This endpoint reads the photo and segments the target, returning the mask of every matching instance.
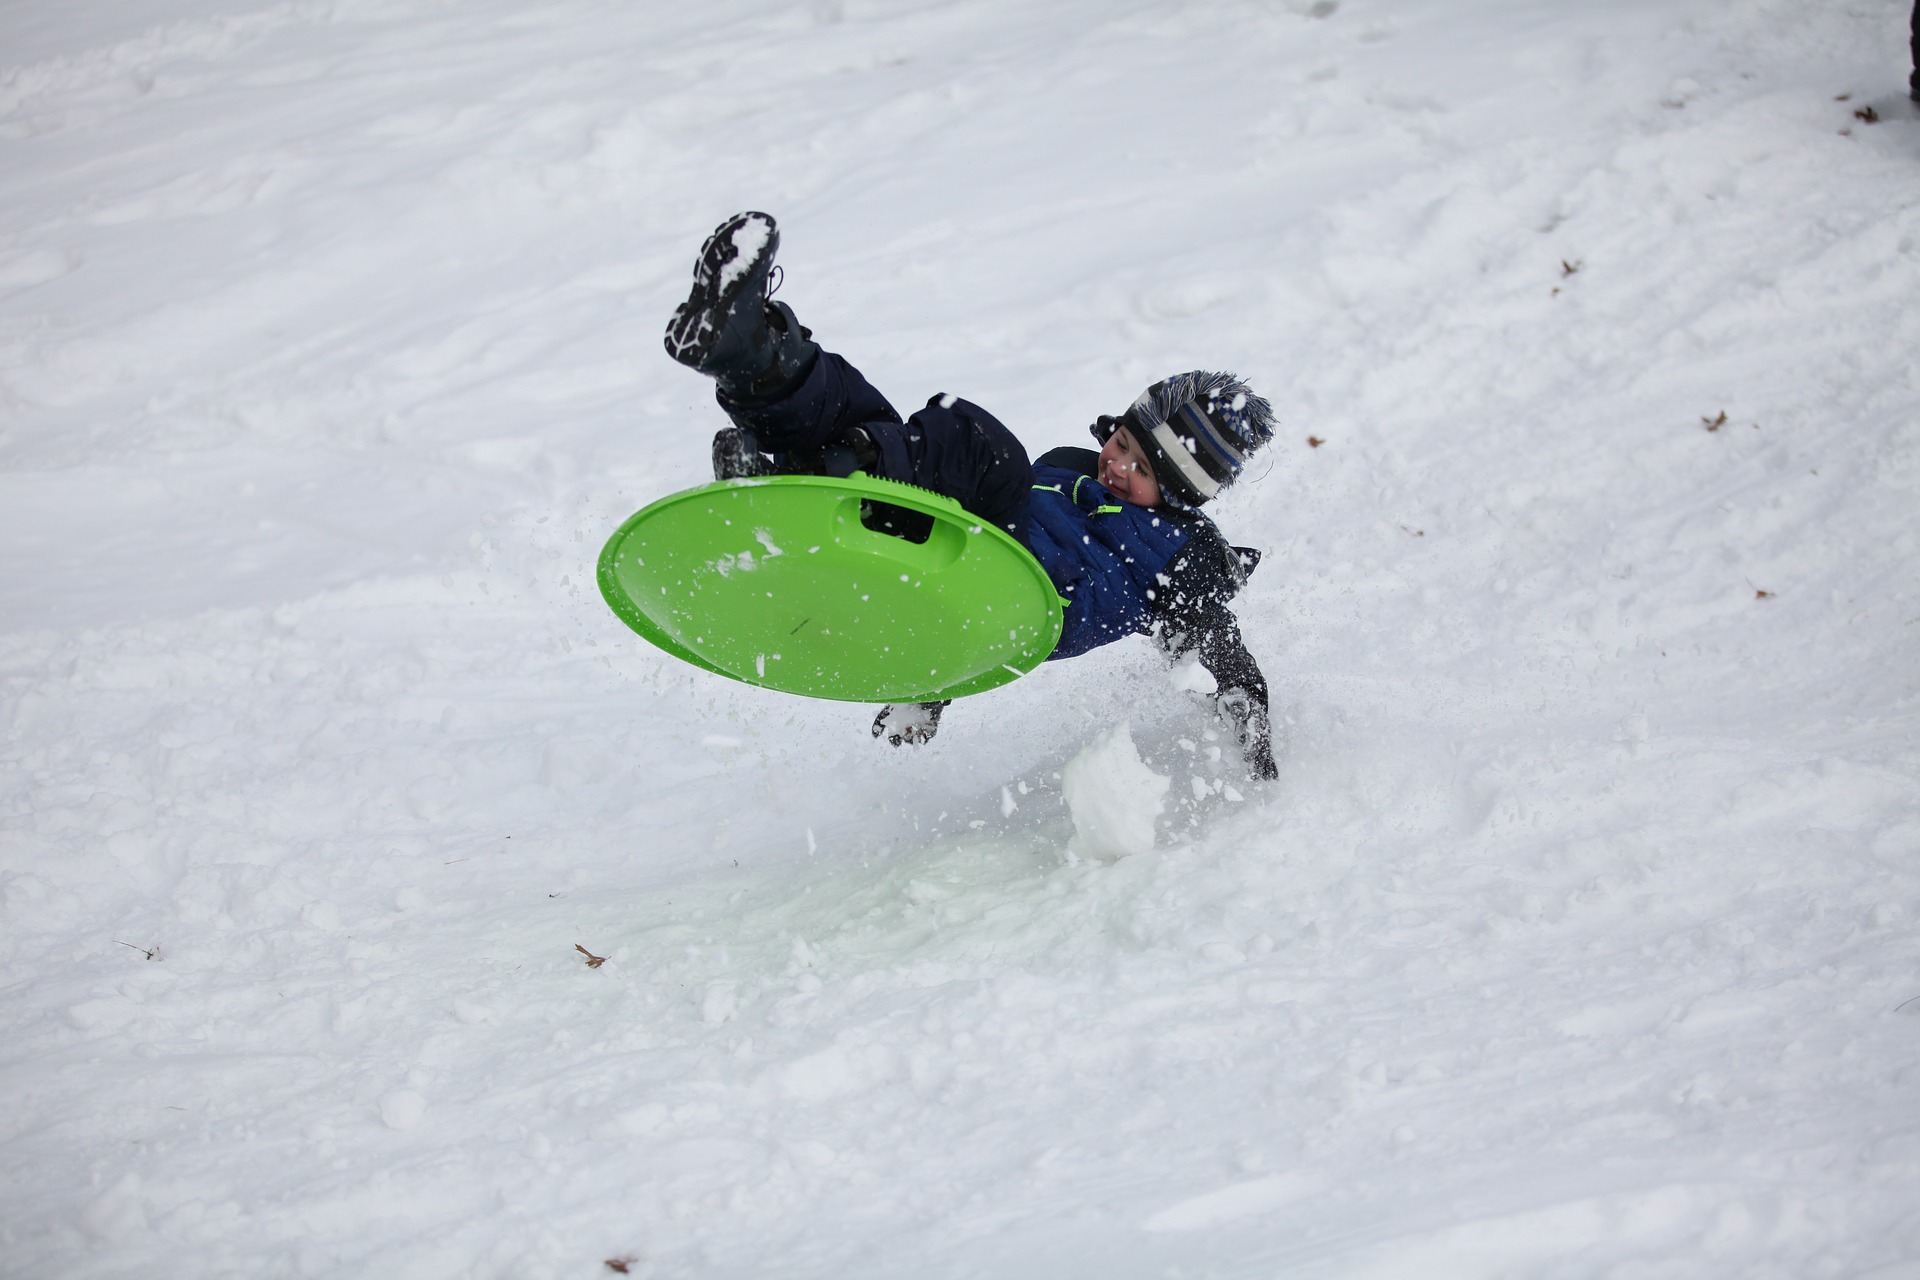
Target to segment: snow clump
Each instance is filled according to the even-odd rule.
[[[1141,759],[1132,738],[1129,725],[1124,722],[1105,731],[1081,749],[1062,771],[1063,793],[1076,830],[1069,851],[1075,855],[1105,860],[1151,852],[1155,839],[1155,820],[1162,810],[1171,779],[1153,772]]]

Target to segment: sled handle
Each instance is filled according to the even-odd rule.
[[[841,548],[865,555],[882,557],[918,573],[935,574],[953,565],[966,551],[970,527],[978,527],[979,520],[949,501],[912,508],[932,517],[933,524],[925,541],[917,542],[897,534],[867,527],[863,519],[863,509],[869,500],[857,494],[844,494],[835,502],[831,516],[834,540]],[[889,494],[888,505],[905,506]]]

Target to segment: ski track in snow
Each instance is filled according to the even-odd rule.
[[[1365,0],[1025,5],[735,1],[702,9],[489,0],[312,0],[272,5],[99,2],[10,13],[0,76],[0,709],[0,1276],[441,1276],[740,1276],[1859,1277],[1920,1276],[1920,797],[1915,737],[1920,485],[1920,121],[1906,101],[1902,5],[1478,0],[1426,10]],[[625,514],[702,477],[718,410],[658,342],[706,232],[746,207],[781,218],[786,302],[905,407],[941,390],[978,400],[1043,449],[1180,367],[1233,367],[1276,403],[1283,432],[1216,513],[1229,538],[1267,550],[1238,611],[1274,686],[1282,779],[1262,789],[1146,645],[1118,645],[955,705],[930,747],[896,754],[866,738],[866,712],[732,687],[644,648],[598,601],[593,556]],[[1075,860],[1060,772],[1120,724],[1169,790],[1152,854]]]

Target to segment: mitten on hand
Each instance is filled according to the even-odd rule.
[[[1263,781],[1277,778],[1277,767],[1272,756],[1271,733],[1268,709],[1244,689],[1234,688],[1219,692],[1215,697],[1218,710],[1234,724],[1250,776]]]

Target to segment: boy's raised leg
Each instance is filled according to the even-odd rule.
[[[786,308],[778,315],[769,304],[779,240],[778,226],[770,215],[750,211],[729,217],[706,239],[696,262],[690,295],[676,310],[665,332],[665,347],[670,357],[714,379],[723,392],[739,396],[767,396],[798,376],[812,357],[812,345]]]
[[[665,347],[672,358],[714,379],[718,401],[734,424],[715,435],[711,455],[716,480],[777,473],[849,474],[856,469],[873,470],[879,453],[864,424],[899,424],[899,414],[849,363],[822,351],[788,305],[769,299],[777,280],[778,227],[771,215],[747,211],[725,221],[708,237],[695,264],[693,287],[666,329]]]

